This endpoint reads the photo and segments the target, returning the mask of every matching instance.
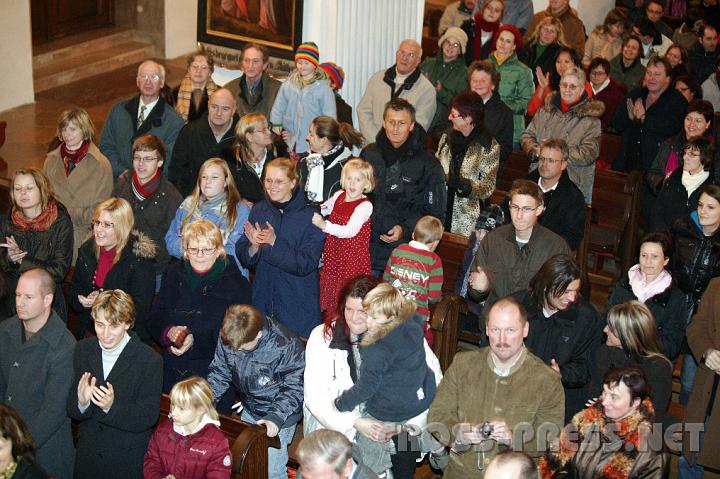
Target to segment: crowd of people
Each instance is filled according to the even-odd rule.
[[[0,300],[4,321],[0,322],[0,478],[228,478],[233,460],[217,414],[234,414],[279,438],[280,448],[268,448],[269,478],[287,478],[288,447],[301,423],[305,436],[296,451],[302,477],[412,478],[417,463],[424,457],[447,478],[488,477],[668,477],[668,445],[649,441],[677,421],[669,411],[674,363],[682,360],[680,403],[687,404],[679,477],[700,478],[705,468],[718,469],[720,352],[720,194],[717,137],[720,8],[715,0],[690,8],[675,32],[663,21],[664,1],[652,0],[615,8],[589,36],[569,0],[550,0],[547,9],[533,14],[531,1],[461,0],[449,5],[441,20],[437,54],[422,61],[422,46],[410,38],[399,43],[394,64],[372,75],[356,108],[357,130],[350,107],[339,94],[346,72],[334,62],[321,63],[318,44],[306,40],[295,51],[295,69],[283,83],[268,74],[268,49],[250,42],[242,49],[242,76],[223,86],[213,82],[214,60],[206,51],[189,55],[185,77],[175,90],[165,87],[165,67],[148,59],[137,68],[137,95],[112,106],[96,147],[94,124],[85,109],[71,108],[59,115],[56,142],[42,168],[24,167],[13,173],[10,190],[11,209],[0,218]],[[597,168],[642,172],[642,236],[636,265],[619,273],[605,311],[599,311],[582,296],[584,277],[573,255],[581,244]],[[468,247],[455,286],[470,308],[462,323],[481,337],[478,350],[459,353],[444,373],[433,350],[430,305],[443,299],[444,264],[436,251],[445,231],[468,237]],[[515,180],[499,206],[490,202],[512,150],[529,158],[527,177]],[[623,135],[613,165],[597,163],[603,134]],[[158,423],[161,393],[170,393],[171,420]]]

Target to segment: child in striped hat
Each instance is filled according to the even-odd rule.
[[[270,119],[275,133],[282,135],[290,151],[301,153],[308,151],[309,145],[306,137],[310,130],[310,125],[317,116],[326,115],[336,119],[336,108],[334,96],[327,75],[323,69],[319,69],[319,50],[315,42],[303,42],[297,49],[295,55],[295,62],[296,68],[282,85],[271,110]]]
[[[352,119],[352,107],[340,96],[339,91],[343,86],[345,75],[344,70],[338,65],[332,62],[326,62],[319,65],[320,68],[325,71],[329,79],[331,87],[334,91],[337,114],[337,120],[341,123],[353,124]]]

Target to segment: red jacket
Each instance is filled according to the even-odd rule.
[[[231,455],[227,438],[214,424],[206,424],[199,432],[186,436],[182,436],[173,430],[173,424],[171,420],[167,420],[158,425],[150,441],[144,461],[143,472],[145,479],[163,479],[171,473],[176,479],[228,479],[231,475]]]

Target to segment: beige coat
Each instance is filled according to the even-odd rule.
[[[601,31],[600,26],[590,34],[585,43],[584,55],[582,59],[582,65],[587,68],[593,59],[597,57],[603,58],[609,61],[616,56],[621,53],[623,37],[614,38],[610,35]]]
[[[560,376],[538,358],[526,350],[516,365],[512,367],[508,378],[495,375],[489,347],[478,351],[462,352],[457,354],[442,380],[434,400],[429,409],[428,427],[442,443],[453,446],[456,437],[453,428],[460,423],[468,422],[476,426],[486,421],[504,420],[517,437],[516,425],[531,426],[535,434],[530,438],[526,435],[523,444],[513,443],[514,450],[522,450],[537,460],[546,448],[542,441],[536,441],[539,426],[544,425],[544,430],[553,430],[558,435],[563,426],[564,412],[564,393]],[[482,453],[471,450],[459,455],[452,453],[443,479],[482,478],[485,472],[478,469],[478,456]],[[484,455],[486,463],[498,453],[498,444],[491,440]]]
[[[551,7],[535,14],[524,36],[524,40],[527,41],[535,31],[539,22],[546,17],[553,16],[559,19],[562,24],[564,37],[568,45],[576,51],[579,56],[583,56],[585,49],[584,47],[586,38],[584,24],[579,18],[575,9],[568,6],[556,14],[552,14]]]
[[[87,154],[67,177],[63,161],[60,154],[60,147],[48,153],[44,166],[45,173],[49,180],[56,197],[67,209],[73,224],[73,236],[74,240],[72,265],[77,260],[77,251],[90,231],[93,211],[97,204],[110,197],[113,187],[112,169],[108,160],[92,142]]]

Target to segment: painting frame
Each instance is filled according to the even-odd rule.
[[[266,47],[272,57],[288,59],[292,60],[296,49],[302,41],[303,9],[303,0],[281,0],[277,2],[282,9],[277,16],[279,34],[262,28],[259,24],[235,17],[223,10],[221,6],[222,0],[198,0],[198,8],[197,37],[199,42],[225,47],[237,50],[241,50],[246,43],[257,43]],[[256,5],[268,2],[272,6],[274,0],[249,0]],[[246,12],[255,13],[248,9]]]

